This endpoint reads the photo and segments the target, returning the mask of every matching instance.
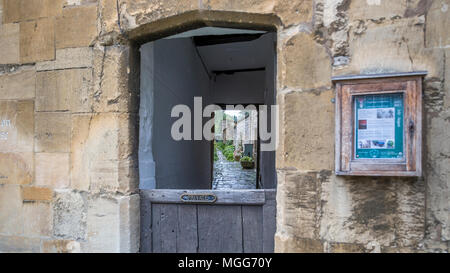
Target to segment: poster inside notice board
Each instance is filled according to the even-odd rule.
[[[390,93],[388,94],[360,95],[354,97],[355,133],[356,140],[355,143],[355,159],[366,158],[404,158],[403,148],[404,144],[403,129],[404,105],[403,93]]]

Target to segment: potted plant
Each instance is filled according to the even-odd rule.
[[[239,150],[238,150],[234,152],[234,160],[236,161],[240,161],[241,157],[241,154]]]
[[[234,160],[239,162],[241,158],[242,154],[242,146],[240,143],[236,148],[233,155],[234,156]]]
[[[246,156],[245,156],[241,158],[240,161],[241,166],[245,169],[253,169],[255,167],[255,163],[252,157]]]

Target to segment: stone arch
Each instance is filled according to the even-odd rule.
[[[140,53],[139,48],[143,44],[176,34],[204,27],[215,27],[234,28],[275,32],[283,25],[279,17],[273,14],[252,13],[229,11],[195,10],[163,18],[144,24],[123,32],[121,42],[125,42],[128,46],[129,54],[128,58],[122,59],[120,66],[129,69],[127,74],[128,80],[129,104],[128,102],[126,112],[137,113],[139,108],[140,76]],[[133,147],[133,158],[137,163],[139,131],[139,117],[136,115],[130,115],[127,125],[131,130],[128,131],[128,137]],[[138,170],[136,168],[129,184],[135,189],[139,188]]]
[[[277,32],[282,25],[280,18],[273,14],[252,13],[229,11],[194,10],[156,20],[125,31],[119,37],[116,42],[126,48],[125,51],[128,51],[128,58],[121,59],[120,64],[122,72],[128,70],[127,75],[129,101],[126,105],[126,111],[134,114],[128,116],[127,124],[128,132],[127,140],[132,148],[132,153],[133,161],[137,163],[133,168],[132,174],[127,176],[128,184],[134,189],[139,189],[139,173],[138,164],[139,114],[138,116],[140,102],[139,98],[140,90],[140,46],[149,42],[180,33],[204,27],[218,27],[257,30],[272,32]],[[135,230],[136,225],[143,226],[147,224],[146,219],[139,218],[129,219],[129,230]],[[136,240],[142,242],[141,236],[148,236],[141,231]],[[134,215],[138,215],[134,212],[130,213]],[[141,210],[146,208],[141,206]],[[139,213],[142,217],[143,212]]]
[[[242,28],[256,30],[276,31],[281,24],[280,18],[273,14],[264,14],[229,11],[199,10],[195,10],[176,15],[167,17],[142,25],[130,30],[125,33],[128,40],[137,45],[139,45],[147,42],[183,32],[203,27],[215,27]]]

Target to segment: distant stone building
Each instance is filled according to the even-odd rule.
[[[242,149],[244,155],[249,155],[254,158],[256,158],[257,148],[258,126],[258,122],[257,111],[249,111],[244,113],[246,114],[237,121],[236,126],[235,141],[235,145],[239,145]]]

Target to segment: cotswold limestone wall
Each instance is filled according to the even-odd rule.
[[[134,155],[136,123],[130,122],[136,116],[137,108],[131,106],[128,69],[129,51],[128,46],[116,44],[107,46],[98,41],[98,37],[104,33],[103,17],[104,9],[117,8],[109,4],[105,7],[96,1],[30,0],[1,0],[0,49],[0,130],[3,134],[0,143],[0,251],[67,252],[119,251],[128,252],[138,251],[139,229],[139,197],[137,193],[137,161]]]
[[[278,178],[276,251],[353,252],[395,252],[448,251],[450,239],[449,198],[450,164],[449,127],[450,78],[449,55],[450,34],[448,28],[450,13],[448,0],[423,1],[346,0],[330,1],[314,1],[311,16],[301,23],[279,31],[279,79],[278,102],[281,107],[281,146],[277,153]],[[330,80],[331,76],[352,74],[427,70],[428,74],[424,81],[424,178],[350,178],[336,177],[333,172],[334,138],[334,104],[330,102],[334,95]]]
[[[231,13],[207,14],[207,19],[213,21],[216,15],[231,24],[258,22],[260,14],[278,16],[278,45],[277,101],[280,107],[280,144],[276,158],[278,180],[276,252],[420,252],[449,251],[450,231],[449,206],[450,156],[450,68],[449,0],[295,0],[246,0],[236,1],[214,0],[1,0],[0,5],[0,233],[0,251],[139,251],[139,198],[137,194],[137,99],[136,70],[139,65],[130,39],[144,39],[147,34],[169,28],[188,20],[204,20],[207,11],[240,12],[246,16]],[[424,82],[424,178],[342,178],[334,176],[334,92],[330,77],[336,75],[405,71],[429,70]],[[172,22],[164,19],[178,15]]]

